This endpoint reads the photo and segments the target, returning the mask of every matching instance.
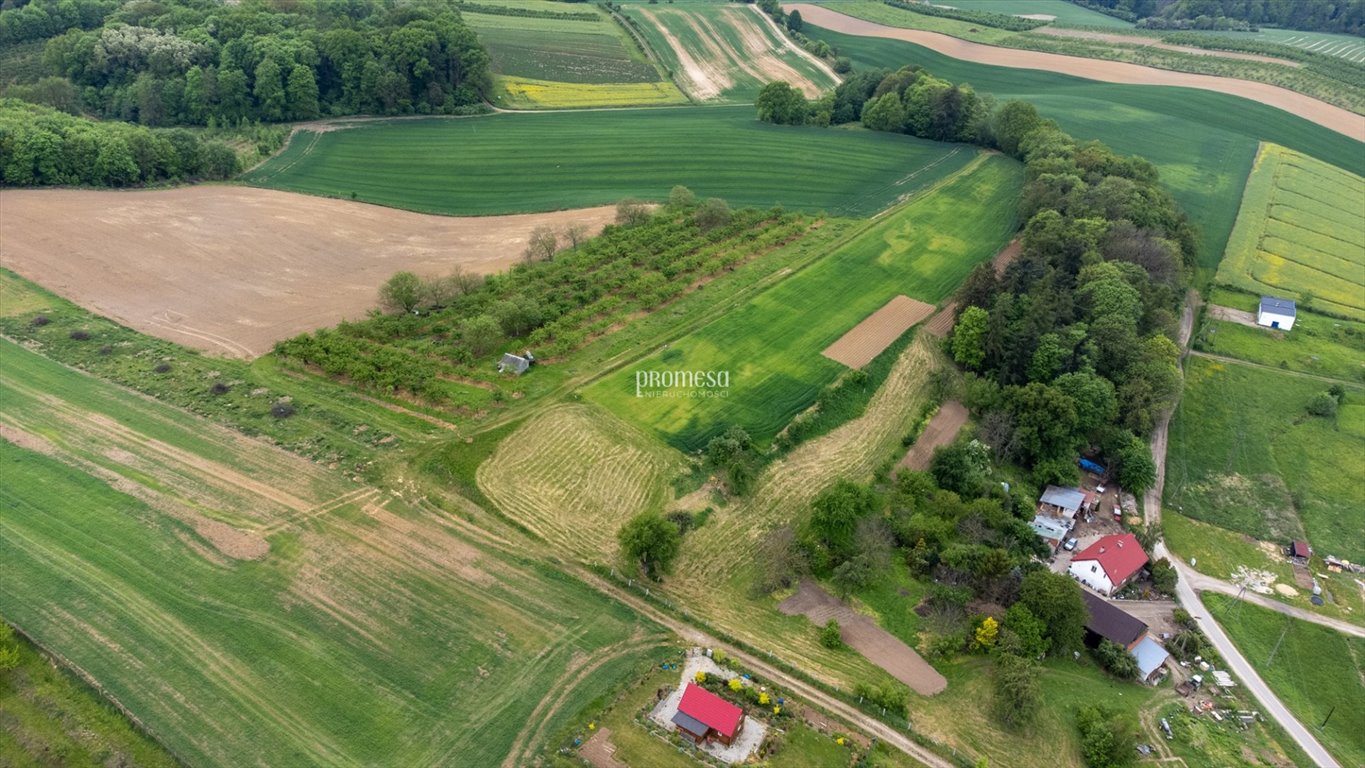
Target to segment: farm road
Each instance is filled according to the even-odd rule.
[[[1195,585],[1206,579],[1168,551],[1164,541],[1158,541],[1153,550],[1154,557],[1169,559],[1178,572],[1177,595],[1178,599],[1229,666],[1266,711],[1294,740],[1318,766],[1325,768],[1341,768],[1339,764],[1304,725],[1288,710],[1232,642],[1202,602]],[[1160,419],[1154,431],[1151,446],[1157,470],[1154,485],[1144,494],[1143,507],[1147,522],[1160,524],[1162,510],[1161,503],[1165,477],[1169,426],[1171,415],[1169,410]],[[1187,295],[1182,317],[1179,342],[1182,352],[1187,352],[1199,298],[1192,289]]]
[[[1305,372],[1284,369],[1264,364],[1198,351],[1188,351],[1187,354],[1227,364],[1238,365],[1262,369],[1281,374],[1316,380],[1328,383],[1340,384],[1360,388],[1362,384],[1343,379]]]
[[[1186,87],[1223,93],[1250,99],[1304,118],[1356,140],[1365,141],[1365,115],[1360,115],[1282,87],[1239,79],[1166,70],[1135,64],[987,45],[971,42],[940,33],[893,27],[849,16],[826,7],[804,3],[782,3],[783,10],[799,10],[805,22],[844,34],[899,40],[916,44],[957,59],[996,66],[1043,70],[1109,83]]]

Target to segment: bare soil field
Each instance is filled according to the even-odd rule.
[[[797,592],[779,605],[779,610],[788,615],[805,615],[818,626],[822,626],[832,618],[839,622],[842,640],[874,663],[921,695],[932,696],[948,688],[946,679],[923,659],[915,650],[865,616],[858,613],[813,582],[807,580],[802,582]]]
[[[823,351],[823,356],[852,368],[861,368],[870,362],[893,342],[918,322],[934,313],[934,306],[900,294],[856,325]]]
[[[1300,62],[1264,55],[1216,50],[1170,44],[1148,37],[1044,26],[1039,28],[1033,32],[1054,36],[1151,47],[1196,55],[1205,55],[1220,58],[1237,59],[1279,64],[1296,68],[1301,66]]]
[[[961,60],[997,66],[1051,71],[1103,82],[1188,87],[1224,93],[1245,98],[1287,111],[1354,139],[1365,141],[1365,117],[1299,93],[1273,85],[1230,78],[1165,70],[1133,64],[1034,51],[1005,48],[970,42],[940,33],[892,27],[852,17],[821,6],[804,3],[787,3],[782,6],[786,11],[799,10],[806,22],[840,33],[907,41]]]
[[[399,270],[442,275],[457,267],[485,275],[505,269],[518,260],[533,228],[586,223],[595,233],[615,215],[611,207],[533,214],[460,218],[419,214],[353,202],[261,189],[224,186],[203,186],[166,190],[114,191],[78,190],[7,190],[0,193],[0,264],[88,308],[146,333],[220,355],[250,358],[266,353],[276,341],[364,314],[375,305],[377,287]]]
[[[934,451],[939,447],[952,442],[968,418],[968,410],[959,401],[951,400],[942,404],[939,409],[898,465],[898,467],[919,471],[927,470]]]

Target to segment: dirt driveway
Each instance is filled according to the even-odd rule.
[[[146,333],[220,355],[249,358],[264,354],[278,340],[344,320],[362,318],[375,303],[377,287],[399,270],[446,275],[457,265],[480,275],[500,271],[519,260],[531,231],[539,225],[587,224],[594,233],[615,216],[613,207],[521,215],[459,218],[419,214],[360,203],[269,190],[228,186],[201,186],[164,190],[6,190],[0,193],[0,264],[85,307]]]
[[[942,692],[947,686],[947,680],[931,666],[912,648],[865,616],[858,613],[811,581],[803,581],[796,594],[781,603],[778,610],[787,615],[804,615],[821,627],[832,618],[838,621],[844,642],[919,694],[929,696]]]
[[[1235,323],[1249,327],[1257,328],[1256,317],[1254,313],[1247,311],[1211,304],[1206,307],[1209,316],[1216,319]]]
[[[957,59],[996,66],[1041,70],[1062,73],[1097,81],[1114,83],[1187,87],[1224,93],[1249,99],[1289,112],[1357,140],[1365,141],[1365,117],[1282,87],[1239,79],[1172,71],[1128,63],[985,45],[938,33],[887,26],[846,15],[826,7],[804,3],[785,3],[781,6],[787,11],[799,10],[804,21],[839,33],[907,41]]]

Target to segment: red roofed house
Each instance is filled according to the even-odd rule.
[[[672,721],[678,728],[679,732],[691,738],[698,744],[715,739],[728,746],[742,729],[744,720],[743,710],[693,683],[688,683]]]
[[[1110,596],[1132,581],[1149,560],[1133,533],[1105,535],[1074,557],[1069,568],[1069,573],[1079,581],[1102,595]]]

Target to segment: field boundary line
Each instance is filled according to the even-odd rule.
[[[808,60],[820,69],[834,81],[836,88],[844,79],[838,75],[828,63],[806,50],[787,36],[771,17],[755,4],[751,5],[746,3],[747,7],[760,16],[785,44],[783,50],[792,50],[799,56]]]

